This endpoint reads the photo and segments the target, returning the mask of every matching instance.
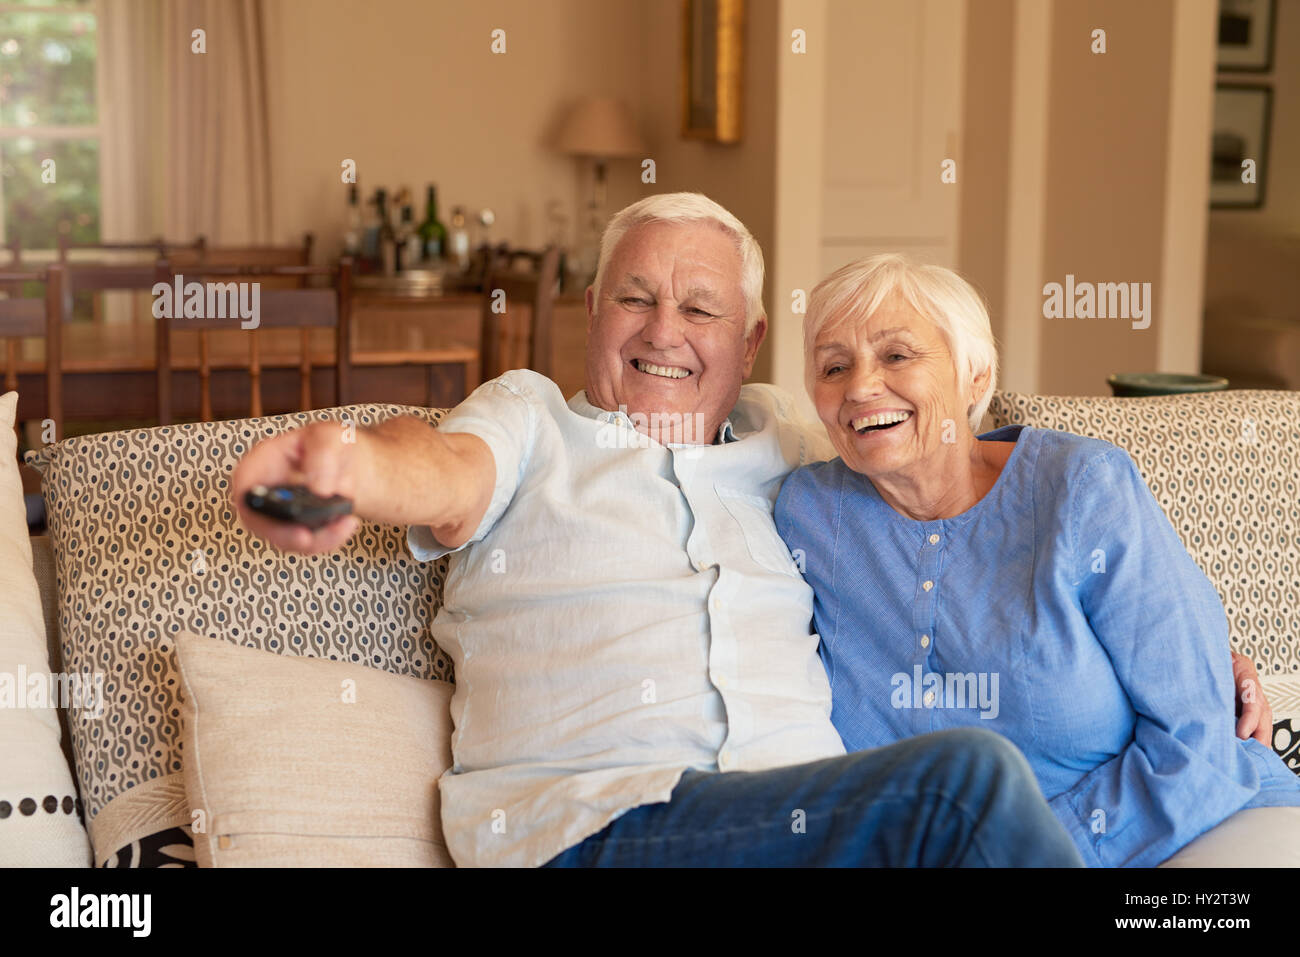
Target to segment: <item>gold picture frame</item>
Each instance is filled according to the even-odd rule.
[[[726,144],[739,143],[742,137],[745,0],[681,0],[683,31],[681,101],[682,107],[682,137]]]

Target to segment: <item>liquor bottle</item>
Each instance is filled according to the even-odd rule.
[[[396,235],[390,219],[387,204],[387,192],[381,188],[376,194],[377,205],[380,220],[379,237],[380,255],[383,275],[392,276],[396,271]]]
[[[413,206],[408,202],[402,208],[402,232],[401,249],[402,269],[408,270],[417,269],[421,264],[422,258],[423,242],[413,222]]]
[[[437,209],[436,186],[431,183],[427,188],[426,211],[425,220],[419,225],[419,232],[423,245],[424,257],[434,263],[438,263],[443,256],[447,238],[447,231],[444,225],[438,220]]]
[[[382,189],[377,189],[374,194],[365,204],[361,251],[363,260],[369,269],[375,268],[380,260],[381,256],[379,238],[381,223],[380,209]]]
[[[347,220],[347,227],[344,238],[344,254],[353,257],[358,257],[361,251],[363,232],[362,216],[359,201],[359,187],[354,183],[349,186]]]
[[[466,225],[466,218],[462,206],[453,207],[452,224],[448,239],[450,256],[455,264],[457,271],[463,273],[468,270],[470,257],[469,250],[469,235]]]
[[[410,207],[401,205],[401,200],[405,194],[400,191],[394,201],[394,214],[401,210],[401,217],[394,226],[395,266],[398,272],[410,267],[406,264],[406,242],[411,226],[407,212]]]

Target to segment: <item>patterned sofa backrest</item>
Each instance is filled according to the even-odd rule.
[[[26,456],[41,473],[57,581],[59,638],[63,669],[76,674],[104,674],[105,713],[96,720],[70,722],[79,783],[93,837],[96,815],[114,798],[146,783],[179,776],[174,635],[182,630],[272,652],[349,660],[397,674],[453,680],[452,660],[435,643],[429,629],[441,600],[447,562],[419,563],[406,552],[405,529],[365,524],[340,552],[314,556],[286,555],[246,533],[229,506],[228,477],[241,456],[259,440],[316,421],[338,421],[342,432],[408,413],[436,425],[443,410],[386,405],[360,405],[287,415],[116,432],[68,439]],[[128,746],[106,753],[101,740],[116,727],[133,727]]]
[[[1226,609],[1233,647],[1254,660],[1262,675],[1300,675],[1300,391],[1231,391],[1145,398],[1064,397],[997,392],[988,410],[996,427],[1015,424],[1066,431],[1111,442],[1128,451],[1189,552],[1216,587]]]

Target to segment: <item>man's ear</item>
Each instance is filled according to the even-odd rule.
[[[768,325],[765,315],[760,315],[755,327],[746,338],[746,348],[743,377],[747,379],[751,373],[760,346],[765,337]]]
[[[585,293],[585,300],[587,316],[587,332],[590,336],[594,325],[596,313],[595,308],[594,286],[587,286]]]

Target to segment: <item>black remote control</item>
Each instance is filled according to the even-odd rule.
[[[302,525],[310,529],[315,530],[352,511],[352,501],[337,494],[326,499],[316,495],[302,485],[269,487],[258,485],[246,492],[245,501],[249,508],[276,521]]]

